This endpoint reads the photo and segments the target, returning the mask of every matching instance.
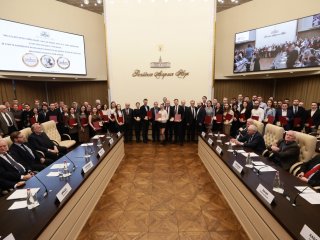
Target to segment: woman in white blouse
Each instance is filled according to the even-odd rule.
[[[159,122],[160,134],[160,140],[164,145],[165,137],[165,132],[166,122],[167,122],[169,118],[169,114],[167,112],[164,108],[164,104],[163,102],[160,106],[160,110],[158,112],[158,116],[156,116],[156,120]]]

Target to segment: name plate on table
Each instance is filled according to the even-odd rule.
[[[222,149],[220,146],[217,146],[215,150],[216,150],[219,155],[221,155],[223,150]]]
[[[208,140],[208,144],[211,145],[213,144],[213,141],[210,137]]]
[[[114,141],[112,137],[109,141],[109,145],[112,145]]]
[[[300,233],[300,234],[304,239],[309,240],[320,240],[320,237],[315,233],[306,225],[304,225]]]
[[[102,156],[105,152],[105,151],[102,147],[98,152],[98,156],[101,157],[102,157]]]
[[[271,204],[275,197],[272,193],[267,190],[262,184],[259,184],[256,190],[257,190],[257,191],[263,198],[264,199],[270,204]]]
[[[117,132],[117,137],[119,138],[121,136],[121,132],[119,132],[121,131]]]
[[[72,189],[70,185],[68,184],[70,183],[66,183],[62,189],[58,192],[56,196],[60,203],[61,203],[70,192]]]
[[[241,173],[243,169],[243,167],[236,161],[234,161],[233,165],[232,165],[239,174],[241,174]]]
[[[88,172],[93,166],[93,165],[92,161],[89,161],[89,162],[85,164],[82,168],[84,174]]]
[[[204,132],[202,132],[201,135],[204,139],[206,135],[206,133]]]

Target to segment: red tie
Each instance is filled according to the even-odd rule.
[[[313,168],[304,174],[304,177],[308,178],[307,179],[313,174],[319,170],[320,170],[320,164],[317,164],[317,165],[313,167]]]

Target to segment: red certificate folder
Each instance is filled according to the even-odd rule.
[[[151,111],[147,111],[147,115],[148,119],[151,119],[152,117],[152,112]]]
[[[273,124],[275,119],[275,117],[271,115],[270,115],[266,118],[268,119],[268,123]]]
[[[313,120],[310,116],[310,118],[308,118],[306,122],[309,126],[309,127],[313,126],[314,122],[313,124]]]
[[[280,124],[283,126],[287,125],[288,121],[287,123],[287,117],[285,116],[280,116],[279,119]]]
[[[229,121],[234,117],[230,114],[226,114],[225,119],[225,120]]]
[[[293,120],[293,126],[295,127],[299,127],[301,124],[301,118],[299,117],[295,117]]]
[[[259,121],[259,116],[251,116],[252,119],[255,120]]]
[[[80,118],[81,126],[84,127],[88,125],[88,119],[86,118]]]
[[[205,117],[204,123],[207,124],[211,124],[212,118],[211,116],[207,115]]]
[[[36,123],[36,118],[34,116],[30,118],[30,124],[32,125]]]
[[[240,113],[239,119],[246,120],[245,115],[243,112],[241,115]]]
[[[52,120],[56,122],[57,124],[57,116],[49,116],[49,120],[51,121]]]
[[[109,121],[109,117],[106,115],[102,115],[102,119],[104,122],[108,122]]]
[[[96,121],[92,123],[92,124],[96,130],[101,130],[101,127],[99,121]]]
[[[159,113],[158,112],[155,116],[155,120],[161,119],[161,114]]]
[[[110,117],[110,119],[114,120],[115,119],[115,115],[113,114],[111,114]]]
[[[214,117],[216,117],[216,123],[220,124],[221,122],[222,124],[223,116],[222,114],[218,114]]]
[[[181,114],[175,114],[174,119],[175,122],[181,121]]]
[[[124,123],[124,121],[123,116],[119,116],[118,119],[119,124],[120,123]]]
[[[76,126],[77,124],[76,119],[72,118],[70,119],[69,120],[69,126]]]

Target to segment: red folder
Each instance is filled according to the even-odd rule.
[[[110,119],[114,120],[115,119],[115,115],[113,114],[111,114],[110,117]]]
[[[211,124],[212,118],[211,116],[207,115],[206,114],[204,123],[207,124]]]
[[[222,114],[218,114],[214,117],[216,117],[216,123],[220,124],[221,122],[222,124],[223,116]]]
[[[101,130],[101,127],[99,121],[96,121],[92,123],[92,124],[96,130]]]
[[[49,120],[52,120],[56,122],[57,124],[57,116],[49,116]]]
[[[88,125],[88,119],[86,118],[80,118],[81,126],[84,127]]]
[[[270,115],[266,118],[268,119],[268,123],[273,124],[275,119],[275,117],[271,115]]]
[[[225,120],[229,121],[234,117],[230,114],[226,114],[225,119]]]
[[[259,121],[259,116],[251,116],[252,119],[255,120]]]
[[[293,120],[293,126],[295,127],[299,127],[301,124],[301,118],[299,117],[295,117]]]
[[[240,113],[239,119],[241,119],[246,120],[245,115],[243,112],[241,115]]]
[[[280,124],[283,126],[287,125],[288,121],[287,123],[287,117],[285,116],[280,116],[279,119]]]
[[[123,116],[119,116],[118,119],[119,124],[120,123],[124,123],[124,121]]]
[[[68,123],[70,127],[71,126],[76,126],[77,124],[76,119],[72,118],[70,118]]]
[[[181,121],[181,114],[175,114],[174,119],[175,122],[177,122]]]
[[[36,123],[36,118],[34,116],[30,118],[30,124],[32,125]]]
[[[309,127],[313,126],[314,122],[313,124],[313,119],[311,117],[307,119],[306,123],[309,124]]]
[[[147,115],[148,119],[151,119],[152,117],[152,112],[151,111],[147,111]]]
[[[102,115],[102,119],[104,122],[108,122],[109,121],[109,117],[106,115]]]

